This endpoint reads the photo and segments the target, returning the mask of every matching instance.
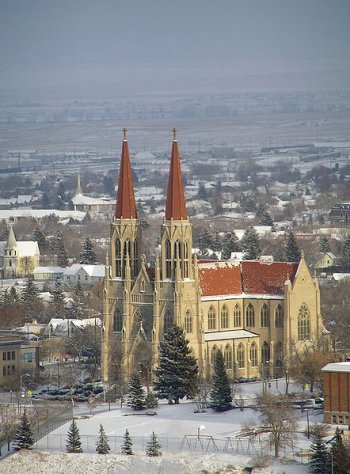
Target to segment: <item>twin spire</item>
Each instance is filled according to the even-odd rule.
[[[187,220],[188,218],[185,200],[184,188],[183,184],[180,161],[180,157],[177,138],[176,137],[176,130],[174,127],[173,134],[171,161],[167,192],[165,216],[165,220]],[[127,131],[124,127],[123,132],[124,135],[123,142],[117,195],[115,216],[116,218],[137,219],[137,213],[135,200],[128,145],[127,135]]]

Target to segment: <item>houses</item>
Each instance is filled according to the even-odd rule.
[[[64,272],[62,278],[64,284],[71,287],[75,287],[78,283],[82,286],[92,286],[99,281],[103,281],[105,274],[105,265],[94,265],[78,264],[74,264],[67,268]]]

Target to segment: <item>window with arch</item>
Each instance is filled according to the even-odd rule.
[[[189,270],[189,263],[188,248],[188,244],[186,240],[184,243],[184,261],[183,276],[184,278],[188,278],[189,273],[188,268]]]
[[[185,314],[184,325],[184,329],[186,333],[192,333],[193,329],[192,328],[192,314],[190,310],[187,310]]]
[[[113,330],[116,332],[121,332],[123,327],[123,317],[120,308],[116,308],[114,315],[113,324]]]
[[[138,243],[136,239],[135,239],[133,243],[133,260],[132,264],[133,268],[133,272],[134,276],[137,276],[138,272]]]
[[[310,338],[310,313],[309,309],[305,303],[303,304],[302,304],[299,310],[298,317],[298,340],[300,341],[309,340]]]
[[[173,323],[173,317],[172,313],[168,310],[166,310],[164,318],[164,333],[168,332],[168,330],[172,327]]]
[[[270,361],[270,348],[269,344],[265,341],[262,346],[261,351],[261,360],[263,364],[265,364]]]
[[[181,242],[177,240],[175,243],[175,247],[174,256],[175,260],[177,259],[181,260],[182,256],[181,247]]]
[[[232,350],[230,346],[230,345],[227,344],[224,350],[224,362],[227,370],[228,369],[232,369],[233,364],[232,361]]]
[[[284,317],[283,308],[281,304],[278,304],[275,311],[275,327],[278,328],[283,328],[284,324],[284,320],[283,319]]]
[[[260,319],[261,327],[269,327],[269,315],[268,306],[265,304],[262,305],[260,312]]]
[[[218,349],[216,345],[211,349],[211,356],[210,358],[211,364],[214,368],[215,365],[215,362],[216,356]]]
[[[239,304],[236,304],[234,308],[234,327],[240,327],[241,325],[241,309]]]
[[[255,325],[255,316],[254,309],[251,303],[249,303],[246,309],[246,326],[249,327],[254,327]]]
[[[208,311],[208,330],[212,330],[216,329],[216,315],[215,310],[213,306],[211,306]]]
[[[283,355],[283,347],[282,342],[278,341],[275,347],[275,363],[276,367],[282,367]]]
[[[166,240],[165,247],[165,251],[166,257],[165,261],[166,267],[165,272],[166,270],[166,278],[171,278],[171,244],[169,240]]]
[[[254,341],[250,346],[250,358],[251,366],[254,367],[258,366],[258,352],[257,345]]]
[[[242,343],[240,343],[237,349],[237,360],[238,368],[244,368],[245,366],[245,360],[244,347]]]
[[[121,244],[119,239],[117,239],[116,242],[115,246],[116,264],[116,275],[117,277],[121,277],[122,276],[121,253]]]
[[[229,324],[229,318],[228,309],[226,305],[224,305],[221,310],[221,328],[224,329],[228,328]]]

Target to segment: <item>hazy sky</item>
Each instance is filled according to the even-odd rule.
[[[50,81],[59,69],[62,78],[69,75],[71,69],[100,67],[104,75],[108,74],[108,69],[125,64],[136,66],[148,64],[168,65],[176,68],[176,64],[208,64],[214,67],[228,67],[242,60],[254,63],[258,61],[300,61],[341,60],[348,64],[350,59],[350,0],[137,0],[0,0],[0,61],[2,85],[38,78],[39,72],[42,80]]]

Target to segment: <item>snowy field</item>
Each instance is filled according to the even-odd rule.
[[[306,413],[295,409],[295,415],[300,421],[299,431],[296,435],[294,449],[282,450],[280,461],[273,460],[267,438],[253,444],[237,439],[243,423],[249,421],[258,422],[258,413],[252,409],[247,408],[241,411],[237,408],[223,413],[216,413],[209,409],[203,413],[193,413],[197,406],[192,402],[185,402],[171,406],[161,402],[154,416],[147,415],[132,411],[127,407],[113,404],[109,412],[107,406],[100,406],[91,415],[84,404],[75,407],[75,414],[83,446],[84,454],[64,454],[69,423],[65,425],[38,442],[33,451],[16,453],[4,459],[0,464],[0,473],[15,474],[28,471],[38,473],[112,474],[117,473],[200,473],[237,472],[245,466],[253,466],[262,455],[269,457],[268,465],[253,472],[266,473],[304,474],[308,472],[307,465],[301,463],[300,452],[307,450],[310,442],[303,433],[307,424]],[[95,455],[95,445],[100,424],[102,424],[109,438],[111,453],[107,455]],[[153,430],[162,446],[163,455],[158,458],[149,458],[145,456],[146,444]],[[127,428],[133,441],[134,456],[122,455],[120,449],[122,438]],[[261,389],[261,384],[242,384],[247,402],[253,398]],[[309,414],[309,423],[322,422],[323,416],[310,409]],[[279,387],[274,386],[269,389],[275,392],[284,390],[283,383],[279,380]]]

